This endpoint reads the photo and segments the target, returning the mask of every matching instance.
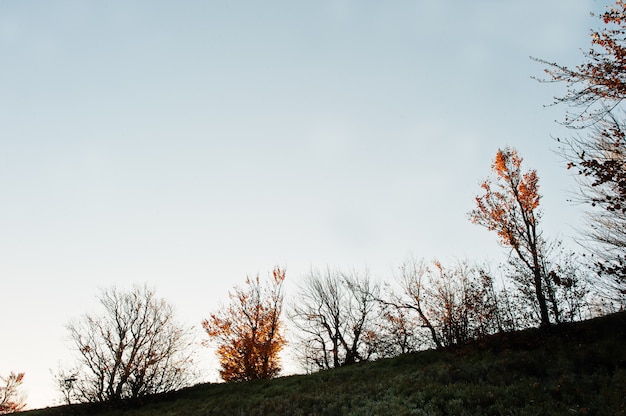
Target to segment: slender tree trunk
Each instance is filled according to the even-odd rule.
[[[550,321],[549,316],[547,304],[543,291],[541,279],[541,274],[540,270],[534,270],[534,285],[537,298],[539,304],[541,321],[541,326],[545,327],[550,325]]]
[[[546,327],[550,325],[550,320],[548,308],[544,291],[542,285],[542,270],[539,258],[540,243],[538,239],[536,227],[536,222],[533,215],[533,221],[529,220],[524,214],[524,222],[526,223],[529,246],[531,252],[533,264],[533,271],[534,285],[537,298],[539,304],[541,321],[541,326]]]

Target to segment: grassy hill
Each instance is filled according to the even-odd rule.
[[[428,351],[306,375],[283,377],[275,380],[244,383],[202,384],[176,392],[147,398],[139,402],[126,402],[120,407],[85,405],[64,406],[24,412],[28,416],[95,415],[109,416],[120,415],[186,415],[190,416],[235,415],[507,415],[626,415],[626,312],[543,330],[535,329],[516,333],[500,334],[472,345],[440,351]]]

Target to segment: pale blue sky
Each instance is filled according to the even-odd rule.
[[[68,1],[2,0],[0,4],[0,269],[2,278],[3,340],[0,344],[0,374],[23,370],[30,406],[52,405],[57,397],[49,371],[68,359],[64,324],[92,308],[99,287],[147,282],[176,306],[181,322],[197,326],[234,284],[242,283],[246,275],[265,274],[276,265],[287,266],[288,296],[311,267],[368,267],[376,278],[385,279],[410,254],[420,257],[499,259],[506,253],[496,244],[496,237],[466,219],[498,147],[513,145],[540,175],[546,235],[573,236],[580,210],[565,201],[574,184],[554,150],[550,136],[570,134],[553,120],[562,119],[564,108],[543,108],[564,86],[539,84],[529,77],[542,75],[542,69],[529,55],[569,64],[580,63],[580,50],[589,47],[589,29],[598,23],[588,12],[602,10],[608,1],[355,1]]]

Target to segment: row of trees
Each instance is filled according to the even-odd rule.
[[[476,208],[469,213],[470,220],[496,233],[502,246],[510,250],[509,260],[495,273],[488,267],[462,261],[448,265],[411,258],[399,268],[394,284],[374,282],[366,272],[329,270],[310,272],[286,315],[293,328],[295,353],[308,370],[331,368],[433,347],[438,348],[459,344],[497,332],[513,330],[535,325],[546,326],[590,316],[596,308],[625,304],[626,289],[626,127],[622,102],[626,95],[626,4],[619,0],[600,17],[603,29],[591,32],[591,45],[581,65],[571,68],[536,58],[547,67],[548,81],[566,83],[567,93],[555,101],[569,107],[563,124],[578,130],[574,138],[557,138],[562,156],[578,179],[579,200],[589,207],[585,229],[592,264],[564,249],[562,243],[543,237],[540,226],[541,215],[538,176],[535,170],[522,171],[522,157],[512,148],[499,149],[492,165],[492,176],[481,184],[481,192],[476,199]],[[87,315],[67,326],[78,359],[74,367],[57,371],[56,379],[67,402],[113,401],[172,390],[194,381],[191,330],[175,322],[171,306],[144,285],[125,293],[114,288],[102,291],[99,301],[103,309],[101,315]],[[284,269],[276,268],[267,282],[247,278],[245,287],[236,287],[230,295],[230,302],[201,323],[209,338],[217,346],[222,378],[232,382],[275,377],[281,370],[279,355],[286,345],[285,324],[282,317]],[[25,375],[12,373],[6,378],[0,378],[0,414],[22,409],[25,401],[18,391]],[[592,301],[593,292],[599,294],[602,302]]]
[[[476,208],[468,214],[472,221],[496,232],[502,245],[512,251],[498,283],[490,269],[462,261],[448,267],[439,262],[410,259],[401,266],[394,284],[381,285],[365,273],[329,269],[311,271],[286,313],[294,331],[294,351],[307,370],[327,369],[429,348],[441,348],[465,343],[497,332],[514,330],[536,325],[545,326],[590,316],[590,292],[582,273],[584,268],[575,255],[564,250],[558,242],[546,242],[539,227],[541,218],[538,176],[535,170],[522,171],[522,159],[513,148],[498,150],[492,166],[492,176],[481,184],[482,193],[476,197]],[[194,380],[190,330],[175,323],[172,307],[145,285],[124,293],[114,288],[103,291],[99,299],[104,313],[85,316],[67,326],[79,360],[73,368],[58,370],[57,380],[67,402],[91,402],[114,401],[173,390],[187,385]],[[209,338],[217,347],[221,377],[226,381],[245,381],[275,377],[281,370],[279,355],[286,343],[283,313],[285,269],[275,268],[268,281],[248,278],[244,287],[237,287],[229,294],[230,301],[201,323]]]
[[[533,290],[521,290],[534,280],[519,278],[516,287],[497,286],[487,269],[460,262],[448,267],[438,262],[410,259],[399,270],[395,285],[375,283],[367,273],[345,273],[339,270],[312,271],[306,278],[298,295],[287,309],[287,317],[292,326],[294,337],[294,351],[308,370],[332,368],[434,347],[438,348],[465,343],[489,334],[532,326],[541,322],[540,308]],[[170,306],[144,286],[125,293],[109,288],[99,296],[103,314],[85,316],[67,326],[79,359],[70,370],[58,370],[57,380],[67,402],[99,402],[134,398],[180,388],[194,380],[189,340],[184,328],[174,323]],[[216,345],[221,367],[220,374],[225,381],[244,381],[275,377],[281,370],[279,355],[286,343],[285,324],[282,317],[285,271],[277,268],[264,284],[259,278],[247,279],[245,287],[237,287],[230,295],[230,303],[203,321],[203,328]],[[550,298],[554,303],[551,310],[568,311],[560,314],[562,321],[584,317],[587,290],[572,290],[582,284],[575,276]]]
[[[440,348],[464,343],[496,332],[519,329],[537,324],[544,326],[577,319],[590,314],[590,292],[584,277],[584,267],[574,253],[567,252],[559,241],[547,242],[540,229],[541,212],[538,175],[535,170],[522,171],[522,159],[515,149],[505,148],[498,151],[492,166],[492,177],[481,183],[482,192],[476,199],[476,208],[468,214],[473,222],[497,233],[501,244],[512,251],[504,270],[508,282],[496,287],[494,278],[487,268],[460,262],[449,268],[437,261],[409,260],[401,267],[397,287],[372,282],[367,273],[312,270],[287,315],[296,333],[296,352],[304,366],[310,370],[331,368],[431,347]],[[247,290],[238,288],[230,295],[232,304],[202,323],[210,337],[217,340],[223,378],[229,382],[272,377],[279,369],[278,354],[285,342],[277,319],[282,308],[282,286],[284,271],[275,269],[273,286],[262,295],[259,279],[247,281]],[[271,372],[267,372],[267,363],[272,363]]]
[[[476,199],[476,208],[468,214],[472,221],[496,232],[502,245],[512,250],[508,263],[501,266],[500,279],[487,267],[460,261],[452,266],[411,258],[399,268],[393,284],[375,282],[366,272],[333,270],[312,270],[302,283],[300,291],[287,309],[287,317],[293,328],[295,354],[308,371],[332,368],[429,348],[440,348],[461,344],[498,332],[579,319],[590,315],[590,292],[583,274],[584,267],[575,255],[564,250],[558,242],[546,242],[540,230],[539,185],[536,170],[522,171],[522,159],[514,149],[499,149],[492,165],[492,176],[481,184],[482,192]],[[176,323],[172,306],[146,286],[138,286],[126,292],[113,288],[102,290],[99,299],[102,313],[86,315],[66,326],[78,359],[73,367],[59,369],[55,376],[66,403],[115,401],[175,390],[197,379],[194,371],[192,330]],[[236,287],[229,295],[230,302],[201,323],[209,338],[217,348],[221,377],[226,381],[244,381],[274,377],[281,372],[280,355],[286,344],[283,314],[285,269],[276,267],[267,281],[247,278],[244,287]],[[10,375],[1,409],[16,410],[23,403],[11,398],[24,375]]]
[[[473,222],[497,233],[501,244],[512,251],[505,269],[509,284],[495,288],[493,276],[485,269],[462,262],[452,267],[445,267],[440,263],[411,260],[401,267],[399,293],[372,283],[368,276],[329,270],[312,272],[288,316],[300,335],[299,355],[309,367],[329,368],[431,346],[440,347],[461,343],[494,332],[520,328],[537,322],[542,326],[581,318],[589,304],[588,281],[584,279],[585,267],[575,253],[566,251],[560,242],[547,240],[540,230],[541,211],[537,171],[521,171],[522,159],[514,149],[505,148],[498,151],[492,167],[492,177],[481,184],[482,194],[476,198],[477,208],[468,214]],[[604,295],[622,304],[626,293],[626,200],[625,137],[620,105],[626,93],[626,30],[626,7],[621,0],[600,17],[606,26],[600,31],[592,32],[592,47],[586,55],[587,62],[573,69],[546,62],[552,80],[567,83],[569,89],[567,95],[556,100],[583,109],[574,118],[569,113],[564,123],[573,127],[590,128],[590,135],[562,141],[561,149],[570,169],[578,167],[581,200],[597,210],[589,210],[589,238],[597,244],[590,247],[596,258],[594,288],[605,286]]]
[[[395,287],[374,282],[367,274],[354,271],[347,273],[338,270],[312,271],[302,285],[301,290],[287,314],[295,330],[297,354],[307,369],[326,369],[433,347],[438,348],[461,344],[493,333],[519,329],[535,325],[546,326],[579,319],[611,306],[592,299],[586,267],[575,253],[566,251],[561,242],[545,240],[540,228],[541,213],[538,175],[535,170],[522,171],[522,159],[515,149],[505,148],[498,151],[492,166],[492,176],[481,184],[482,193],[476,197],[476,208],[468,214],[473,222],[496,232],[502,245],[510,249],[509,261],[503,266],[504,278],[497,286],[489,268],[462,262],[446,267],[437,261],[409,260],[402,267]],[[274,289],[268,291],[267,300],[262,302],[259,280],[248,282],[248,290],[237,289],[231,296],[232,304],[203,324],[209,335],[218,342],[224,380],[248,380],[273,376],[259,369],[257,362],[276,362],[284,340],[275,322],[283,302],[274,300],[285,274],[276,268]],[[272,331],[263,330],[257,316],[271,316],[268,324]],[[273,348],[262,347],[275,341],[278,346]],[[266,351],[269,357],[260,357],[257,351]],[[612,300],[619,299],[621,292],[615,292]],[[265,338],[257,339],[259,333],[266,334]],[[260,348],[253,347],[256,338]]]
[[[383,284],[372,279],[367,272],[345,272],[336,269],[312,270],[304,280],[296,297],[283,311],[285,269],[276,268],[267,280],[247,278],[244,287],[236,287],[229,295],[229,301],[201,323],[219,358],[221,378],[226,381],[244,381],[273,378],[281,372],[280,354],[287,342],[286,331],[289,322],[293,341],[293,352],[307,371],[333,368],[430,348],[440,348],[462,344],[495,333],[534,326],[542,322],[541,309],[534,290],[527,290],[535,280],[523,278],[513,281],[517,285],[499,286],[488,269],[460,261],[450,266],[411,258],[400,267],[394,281]],[[75,365],[67,369],[59,369],[55,376],[66,403],[116,401],[174,390],[188,385],[197,380],[193,362],[194,344],[189,336],[192,330],[175,323],[171,306],[144,285],[125,292],[114,288],[103,290],[100,296],[101,313],[85,315],[67,326],[77,359]],[[556,292],[550,297],[551,309],[562,321],[576,319],[590,313],[587,308],[588,290]],[[563,287],[574,288],[583,283],[570,276],[571,283]],[[508,270],[514,274],[516,265]]]

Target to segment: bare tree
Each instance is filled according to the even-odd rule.
[[[453,267],[444,267],[438,260],[430,263],[412,258],[402,265],[399,278],[400,294],[390,289],[386,299],[379,299],[385,306],[407,311],[413,314],[417,322],[412,327],[422,333],[418,337],[430,340],[430,345],[437,348],[464,343],[468,341],[503,329],[497,305],[497,300],[491,277],[476,267],[471,267],[465,262],[459,262]]]
[[[54,379],[58,390],[62,396],[62,403],[69,405],[73,403],[75,395],[75,385],[78,378],[78,371],[75,369],[67,369],[60,366],[56,371],[51,370],[52,375]]]
[[[192,343],[189,337],[190,331],[176,323],[172,307],[163,299],[156,296],[154,291],[145,286],[136,286],[130,291],[124,292],[114,288],[103,290],[98,298],[103,312],[97,315],[86,314],[80,320],[70,323],[67,328],[78,358],[75,367],[65,372],[70,377],[57,376],[63,383],[62,389],[67,401],[92,402],[115,401],[127,398],[135,398],[151,394],[170,391],[187,386],[192,380]]]
[[[19,390],[24,378],[24,373],[15,373],[11,372],[7,378],[0,376],[0,414],[7,414],[17,412],[21,410],[26,406],[25,397]]]
[[[370,342],[374,355],[382,358],[393,357],[402,354],[418,351],[425,348],[426,343],[420,335],[420,325],[419,320],[411,310],[404,307],[400,304],[387,301],[389,300],[378,299],[378,309],[379,319],[375,321],[376,329]]]
[[[431,321],[433,318],[429,312],[429,307],[430,289],[426,280],[428,273],[428,268],[425,262],[412,257],[403,264],[400,268],[400,275],[398,279],[401,290],[400,294],[390,291],[388,300],[382,301],[386,304],[394,307],[400,309],[410,310],[417,315],[420,329],[428,331],[431,340],[436,348],[442,348],[443,344],[439,333],[436,327],[436,323]]]
[[[327,269],[324,273],[313,269],[307,277],[297,298],[293,304],[289,315],[292,322],[299,332],[300,342],[300,355],[307,368],[327,369],[352,364],[370,359],[372,351],[369,341],[374,339],[375,326],[373,322],[376,318],[374,313],[376,306],[375,298],[378,297],[379,286],[373,283],[367,273],[360,275],[356,272],[347,274],[337,270]]]

